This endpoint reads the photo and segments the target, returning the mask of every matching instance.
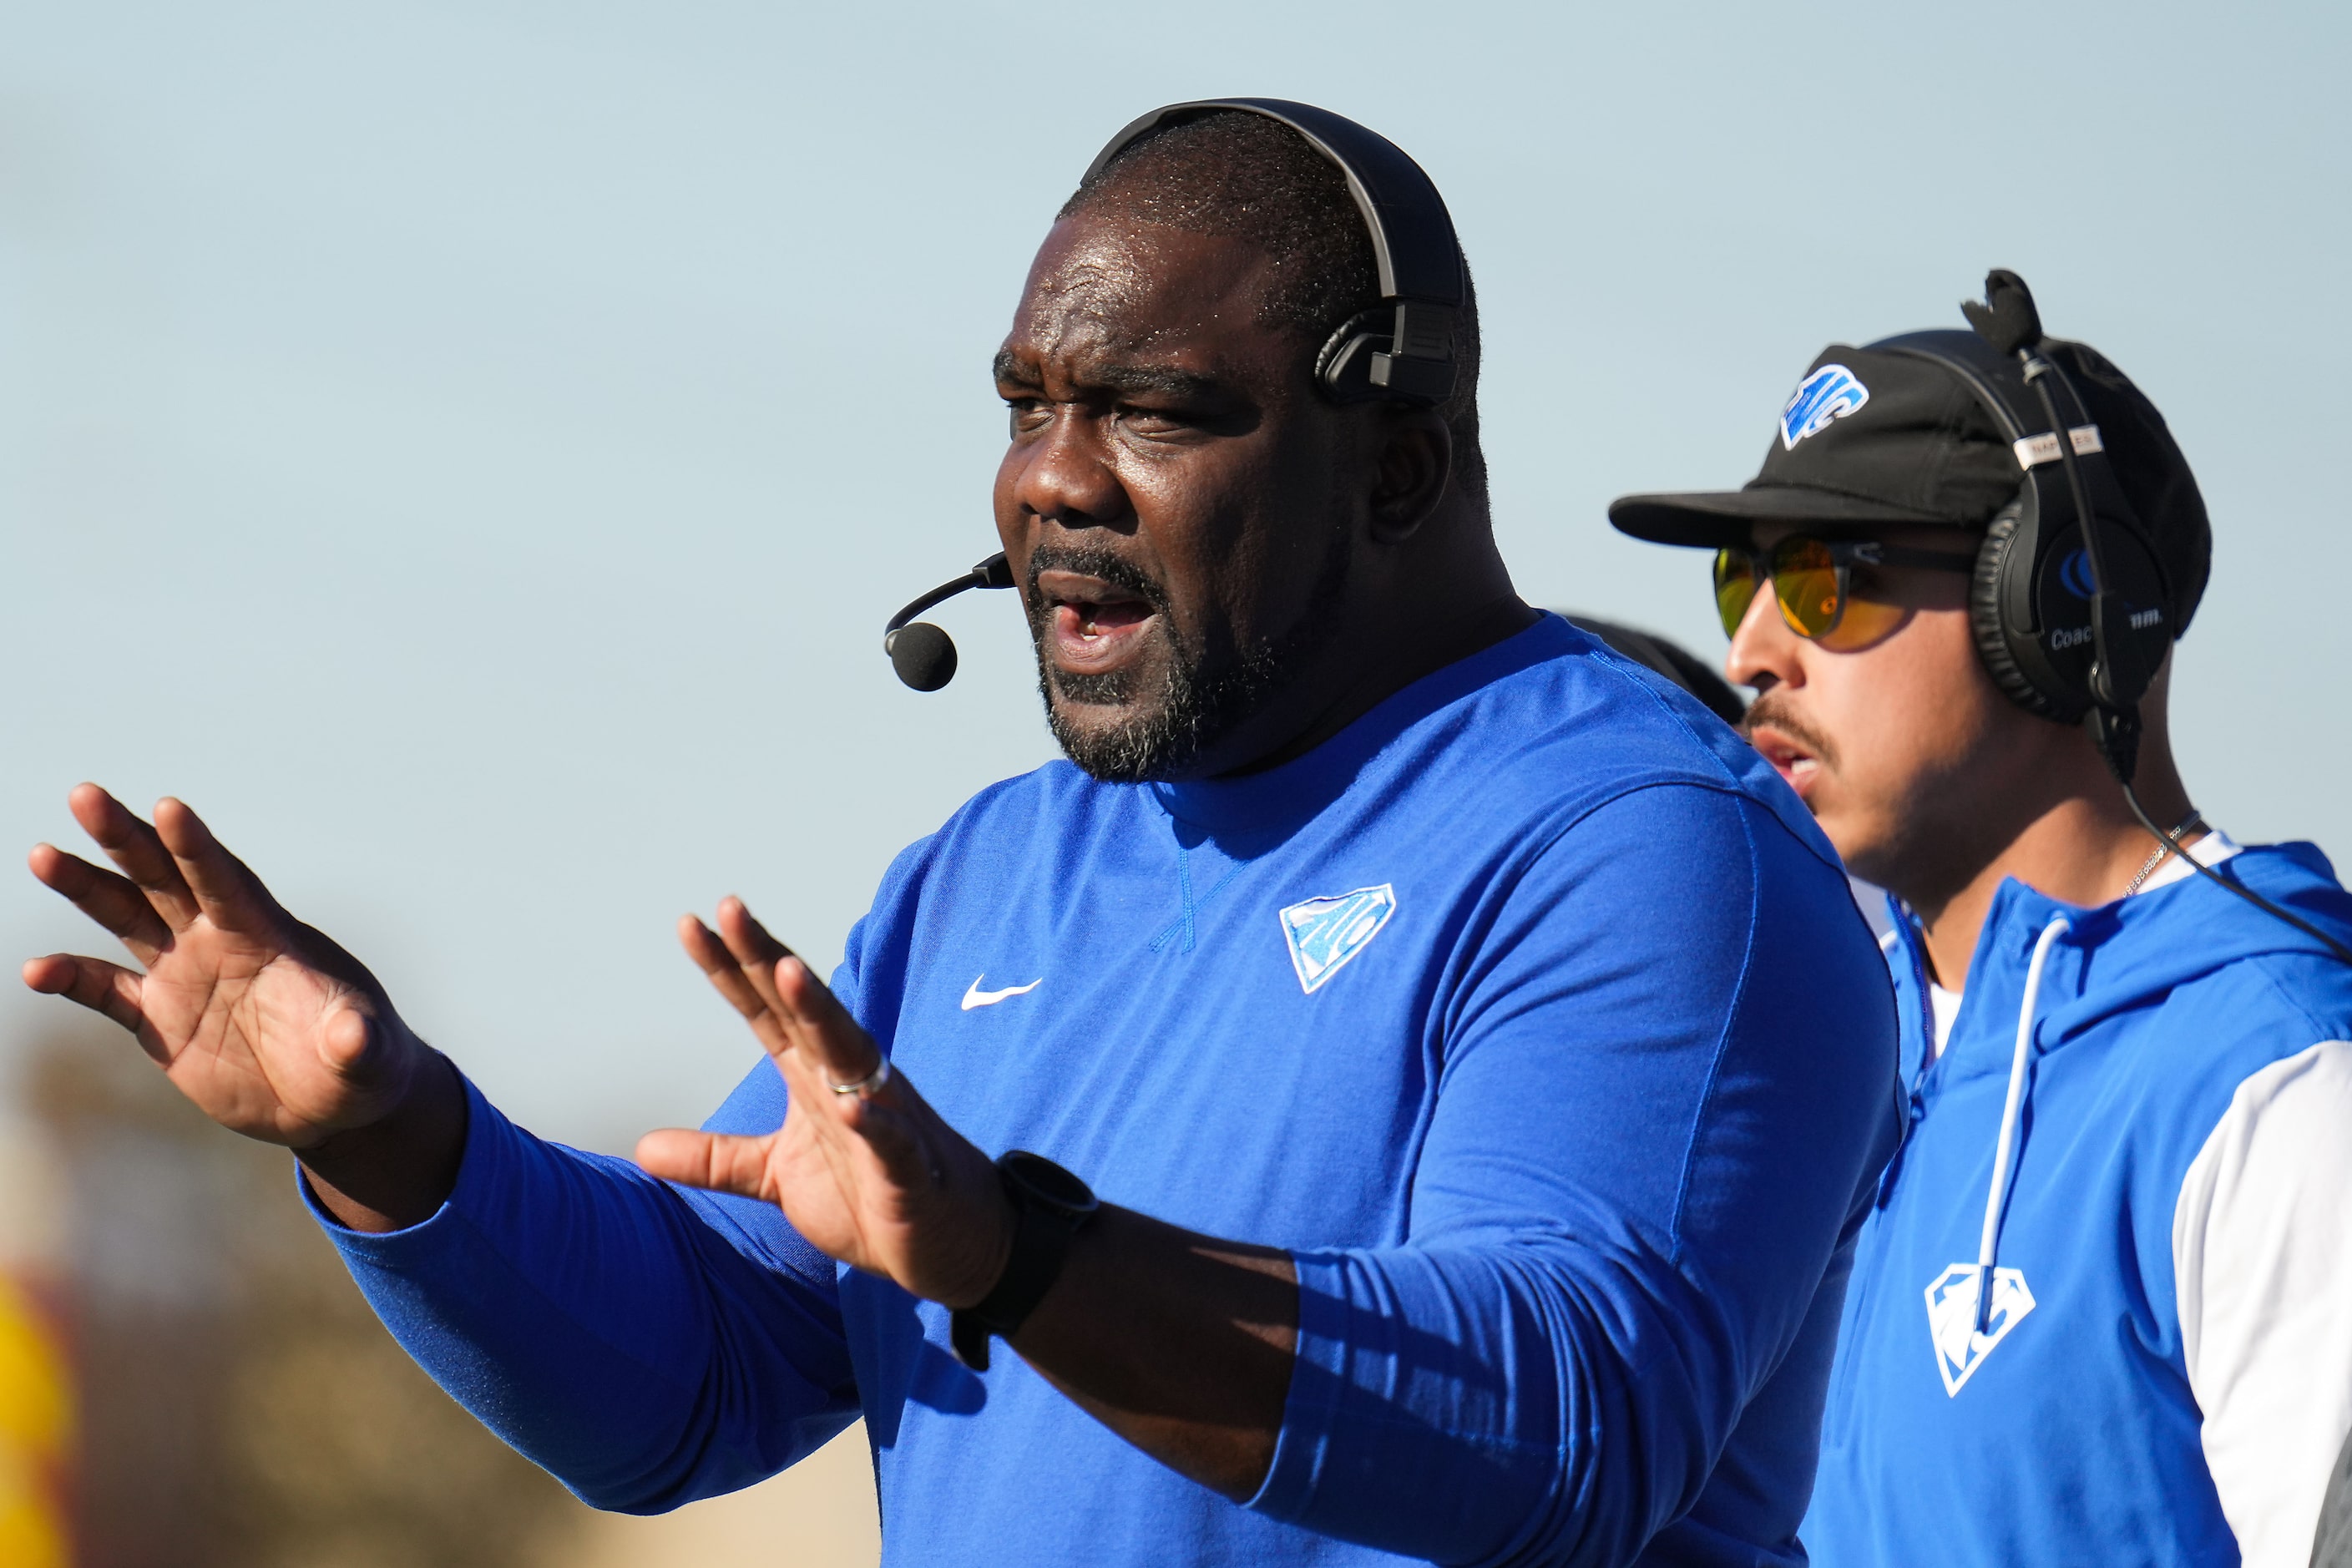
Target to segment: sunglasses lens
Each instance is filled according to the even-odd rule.
[[[1872,646],[1894,631],[1909,613],[1902,607],[1864,597],[1859,589],[1849,591],[1843,614],[1832,630],[1817,639],[1822,647],[1835,652],[1853,651]]]
[[[1837,564],[1828,546],[1820,541],[1796,536],[1782,540],[1772,551],[1771,563],[1775,594],[1785,620],[1791,629],[1807,638],[1820,638],[1837,627],[1845,606]]]
[[[1754,598],[1758,586],[1751,559],[1745,552],[1717,551],[1714,564],[1714,589],[1719,616],[1727,637],[1735,635]]]

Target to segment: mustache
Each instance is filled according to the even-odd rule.
[[[1045,611],[1037,583],[1043,572],[1059,570],[1097,578],[1141,600],[1161,616],[1165,626],[1171,601],[1164,587],[1136,564],[1104,546],[1042,543],[1034,549],[1027,563],[1024,592],[1033,622],[1040,620]]]
[[[1741,735],[1752,741],[1754,730],[1768,726],[1783,733],[1821,761],[1834,764],[1836,752],[1828,738],[1800,717],[1784,691],[1775,689],[1764,691],[1754,700],[1738,727]]]

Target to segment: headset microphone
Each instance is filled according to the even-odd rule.
[[[885,627],[884,648],[902,683],[919,692],[936,691],[950,682],[957,670],[958,655],[951,639],[940,626],[911,619],[950,597],[972,589],[1001,589],[1013,587],[1013,577],[1005,554],[1000,552],[975,565],[968,573],[918,597],[893,616]]]

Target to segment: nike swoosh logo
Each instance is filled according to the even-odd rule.
[[[961,999],[961,1009],[967,1011],[993,1005],[1010,997],[1027,994],[1042,984],[1042,977],[1026,984],[992,991],[981,990],[981,983],[985,973],[976,978]]]

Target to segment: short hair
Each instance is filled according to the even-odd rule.
[[[1259,306],[1260,322],[1307,338],[1311,353],[1343,321],[1381,302],[1376,259],[1365,222],[1339,169],[1294,130],[1273,118],[1241,110],[1214,110],[1156,128],[1087,178],[1056,215],[1057,219],[1094,211],[1114,211],[1188,232],[1237,237],[1259,247],[1274,263],[1275,277]],[[1480,348],[1476,300],[1464,260],[1465,304],[1457,315],[1453,346],[1456,372],[1454,392],[1438,410],[1454,436],[1455,483],[1483,510],[1488,494],[1476,404]]]

